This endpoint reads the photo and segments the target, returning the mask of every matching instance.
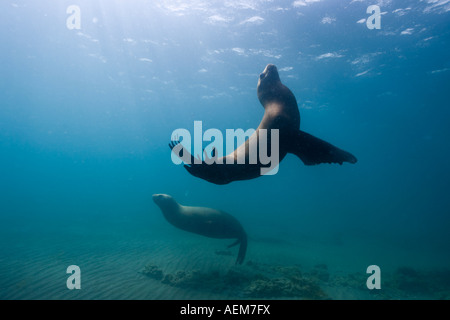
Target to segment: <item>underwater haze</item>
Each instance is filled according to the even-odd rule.
[[[135,0],[9,1],[0,2],[0,264],[0,299],[423,299],[450,299],[450,121],[450,2],[445,0],[327,0],[153,1]],[[278,174],[218,186],[191,175],[181,166],[172,162],[169,144],[172,132],[179,128],[194,131],[194,121],[202,121],[203,129],[257,129],[264,112],[255,92],[259,75],[269,63],[277,65],[281,80],[296,96],[301,116],[301,129],[356,155],[357,163],[305,165],[291,153],[280,163]],[[156,193],[170,194],[182,205],[207,207],[224,210],[239,220],[249,236],[247,253],[243,266],[235,266],[237,247],[226,249],[232,240],[213,239],[182,231],[169,224],[151,198]],[[67,267],[77,265],[81,271],[81,289],[69,289]],[[366,284],[371,264],[381,269],[381,289],[370,289]],[[373,5],[380,9],[379,13],[366,10]]]

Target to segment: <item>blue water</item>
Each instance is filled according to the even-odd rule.
[[[288,265],[326,263],[329,270],[360,273],[364,279],[367,266],[375,264],[390,272],[404,266],[419,270],[448,270],[450,266],[450,173],[448,169],[450,126],[450,4],[444,0],[406,1],[309,0],[299,1],[137,1],[9,1],[0,3],[0,227],[0,299],[68,298],[137,299],[219,298],[206,290],[189,293],[138,274],[148,262],[156,264],[164,270],[231,268],[235,258],[210,254],[209,241],[172,228],[163,218],[150,196],[155,193],[169,193],[182,204],[223,209],[238,218],[250,236],[247,261]],[[278,66],[282,82],[294,92],[300,109],[302,129],[356,155],[357,164],[306,166],[292,154],[285,157],[276,175],[219,186],[194,177],[171,161],[169,144],[172,131],[178,128],[193,130],[194,121],[202,120],[204,129],[257,128],[264,111],[255,95],[258,75],[269,62]],[[66,289],[66,268],[75,263],[82,269],[83,288],[77,292]],[[366,7],[375,4],[381,8],[381,29],[368,29]],[[66,8],[74,4],[80,8],[81,29],[68,29]],[[125,279],[122,273],[129,275],[121,288],[92,284],[100,278],[107,284]],[[184,247],[185,241],[194,241],[195,249]],[[414,298],[406,288],[400,298]],[[120,256],[120,265],[113,255]]]

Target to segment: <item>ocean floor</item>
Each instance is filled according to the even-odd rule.
[[[238,248],[226,249],[232,240],[210,239],[177,230],[161,219],[111,218],[99,215],[88,219],[82,217],[72,220],[68,225],[65,219],[46,218],[29,218],[24,222],[2,221],[0,256],[0,299],[346,299],[450,299],[450,269],[447,264],[440,266],[424,253],[420,260],[421,264],[414,263],[419,256],[402,248],[391,247],[386,251],[375,242],[371,244],[345,237],[332,241],[321,241],[317,239],[280,240],[262,233],[249,233],[249,244],[246,259],[243,265],[234,265]],[[81,271],[81,290],[69,290],[65,283],[70,275],[65,272],[69,265],[78,265]],[[381,289],[368,290],[366,283],[369,276],[366,272],[367,266],[377,264],[380,268]]]

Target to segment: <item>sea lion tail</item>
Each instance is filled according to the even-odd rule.
[[[357,162],[357,158],[350,153],[336,147],[325,141],[315,137],[305,132],[298,130],[291,141],[293,142],[288,151],[296,155],[302,160],[305,165],[314,165],[322,163],[337,163],[341,164],[344,162],[348,162],[353,164]]]
[[[245,258],[246,253],[247,249],[247,236],[245,233],[238,241],[240,242],[240,246],[237,259],[236,262],[236,264],[242,264]]]

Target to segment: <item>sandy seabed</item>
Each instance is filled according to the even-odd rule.
[[[238,247],[226,248],[233,240],[210,239],[178,230],[164,222],[153,224],[146,221],[136,222],[130,219],[110,219],[106,226],[104,220],[98,219],[99,228],[92,228],[93,221],[89,221],[90,229],[82,220],[64,227],[56,225],[51,228],[44,222],[22,226],[18,224],[2,231],[0,253],[0,299],[166,299],[284,299],[450,299],[450,272],[447,267],[437,268],[439,253],[424,252],[419,265],[417,253],[403,248],[385,250],[375,243],[371,244],[345,238],[335,241],[319,241],[315,239],[303,239],[286,241],[249,233],[249,241],[246,259],[242,266],[235,266]],[[381,290],[369,290],[366,285],[367,278],[366,267],[377,263],[381,269]],[[69,265],[78,265],[81,271],[81,290],[68,290],[66,283],[69,276],[65,271]]]

